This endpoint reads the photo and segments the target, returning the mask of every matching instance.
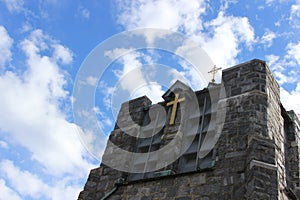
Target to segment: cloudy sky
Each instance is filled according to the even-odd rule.
[[[128,1],[114,0],[110,1],[56,0],[33,1],[15,0],[0,0],[0,130],[0,199],[18,200],[23,199],[76,199],[85,182],[90,169],[99,165],[99,160],[91,154],[92,144],[96,136],[94,130],[86,130],[77,123],[73,116],[72,104],[76,99],[73,94],[74,85],[78,79],[77,73],[87,57],[94,48],[118,33],[139,28],[155,28],[179,32],[201,46],[215,64],[223,69],[255,58],[266,60],[281,86],[281,99],[286,109],[293,109],[300,114],[300,69],[300,39],[299,35],[300,25],[300,0],[262,0],[246,1],[170,0],[161,1],[145,0]],[[151,64],[158,63],[162,65],[159,69],[166,69],[171,76],[170,81],[179,78],[188,82],[193,89],[201,89],[201,81],[188,63],[181,59],[168,60],[175,57],[165,52],[156,52],[152,50],[133,50],[129,47],[123,48],[118,47],[105,51],[104,56],[114,61],[101,77],[87,76],[83,83],[97,88],[95,94],[96,99],[93,111],[97,117],[97,124],[105,134],[97,136],[100,141],[97,148],[101,155],[107,136],[114,125],[114,112],[117,112],[119,102],[114,99],[116,88],[127,91],[127,98],[121,98],[122,101],[145,94],[154,101],[159,101],[167,86],[161,84],[151,76]],[[164,34],[154,36],[149,34],[146,39],[149,46],[158,38],[166,40],[168,36]],[[80,113],[89,121],[90,112]],[[83,140],[78,133],[84,132],[87,137]]]

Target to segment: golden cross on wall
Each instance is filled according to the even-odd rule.
[[[213,69],[207,73],[212,73],[213,76],[212,83],[216,82],[215,81],[215,76],[218,71],[222,69],[223,68],[217,68],[215,64],[213,68]]]
[[[179,103],[186,100],[185,99],[184,97],[179,99],[179,93],[176,93],[175,95],[175,99],[172,101],[167,103],[167,106],[169,106],[173,105],[172,109],[171,116],[169,124],[172,125],[174,124],[176,114],[178,102]]]

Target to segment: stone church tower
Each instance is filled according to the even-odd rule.
[[[154,105],[146,96],[123,103],[114,129],[111,133],[100,167],[92,169],[83,190],[77,200],[114,199],[147,200],[174,199],[179,200],[240,199],[300,199],[299,173],[300,137],[299,121],[296,114],[292,111],[286,111],[280,102],[279,91],[279,86],[266,63],[256,59],[224,70],[222,71],[222,84],[210,83],[208,87],[194,92],[182,82],[178,81],[163,95],[164,101]],[[120,149],[133,153],[124,155]]]

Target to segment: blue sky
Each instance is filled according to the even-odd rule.
[[[155,28],[180,32],[201,46],[215,64],[223,69],[255,58],[266,60],[281,87],[281,101],[287,109],[294,109],[296,113],[300,114],[300,75],[300,39],[299,35],[300,23],[300,0],[281,0],[227,1],[216,1],[194,0],[189,1],[177,0],[156,1],[150,0],[123,1],[119,0],[107,1],[86,1],[46,0],[42,1],[0,0],[0,116],[0,199],[76,199],[85,182],[90,169],[98,166],[100,162],[89,153],[98,150],[100,155],[105,145],[106,139],[114,124],[114,116],[118,110],[120,102],[145,94],[154,101],[158,101],[169,84],[161,85],[155,78],[151,77],[151,64],[156,63],[161,64],[155,70],[165,70],[172,75],[170,82],[180,77],[194,89],[201,89],[201,81],[189,64],[167,52],[151,50],[135,50],[123,55],[126,49],[118,48],[107,50],[104,55],[112,60],[117,55],[121,55],[118,59],[114,59],[101,77],[87,76],[84,84],[96,87],[93,111],[97,118],[96,124],[102,129],[103,134],[99,135],[91,130],[86,130],[73,119],[72,102],[76,101],[73,95],[73,89],[85,60],[94,48],[118,33],[139,28]],[[126,91],[126,98],[116,97],[116,91]],[[153,40],[168,39],[165,34],[154,36]],[[89,121],[90,112],[81,113]],[[86,136],[83,140],[77,133],[81,132]],[[98,137],[97,148],[92,142]]]

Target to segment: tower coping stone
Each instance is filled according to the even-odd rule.
[[[268,66],[264,60],[256,59],[252,59],[252,60],[242,63],[233,66],[222,70],[222,72],[225,72],[233,70],[237,68],[239,68],[243,66],[243,65],[247,65],[247,64],[255,62],[259,62],[263,64],[268,68]]]

